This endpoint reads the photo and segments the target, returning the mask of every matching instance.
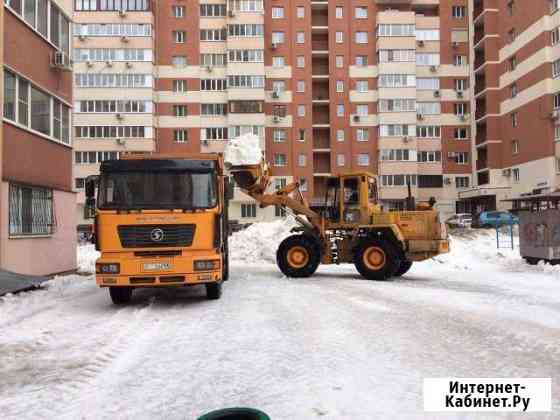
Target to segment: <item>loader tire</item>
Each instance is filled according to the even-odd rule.
[[[295,278],[303,278],[312,276],[319,266],[321,257],[320,245],[312,236],[301,235],[293,235],[283,240],[280,245],[277,251],[277,265],[285,276]]]
[[[109,287],[109,291],[112,302],[116,305],[121,305],[126,304],[130,302],[132,297],[133,288],[129,287]]]
[[[409,271],[413,264],[413,262],[408,260],[402,260],[399,267],[395,273],[394,275],[395,277],[399,277],[405,274]]]
[[[354,255],[354,263],[359,273],[365,278],[369,280],[387,280],[395,276],[401,265],[401,258],[400,253],[396,246],[387,240],[379,239],[366,239],[358,246]]]

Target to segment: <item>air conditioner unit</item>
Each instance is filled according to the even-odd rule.
[[[444,178],[444,183],[447,185],[451,185],[452,183],[452,178],[448,177]]]
[[[553,111],[552,111],[549,117],[551,118],[549,119],[553,119],[555,120],[559,118],[560,116],[560,112],[559,110],[555,110]]]
[[[468,116],[466,115],[468,114],[461,114],[460,116],[459,114],[459,119],[462,121],[466,121]]]
[[[282,117],[281,117],[277,115],[276,114],[273,118],[273,122],[276,123],[280,123],[282,121]]]
[[[455,159],[456,155],[456,152],[448,152],[448,159]]]
[[[83,35],[79,35],[79,37],[78,37],[81,42],[82,40],[82,42],[87,40],[87,36],[82,34]]]
[[[277,91],[275,89],[272,93],[272,98],[275,99],[279,99],[280,97],[280,93]]]
[[[121,38],[121,42],[126,43],[130,42],[129,41],[129,37],[127,36],[122,36]]]
[[[354,115],[353,117],[353,121],[356,122],[360,122],[361,119],[359,115]]]
[[[202,143],[204,146],[208,146],[209,144],[209,140],[205,139],[204,140],[203,138]]]
[[[418,40],[417,43],[418,46],[423,47],[424,45],[424,41],[422,40]]]
[[[424,119],[424,115],[420,113],[418,113],[417,116],[417,120],[422,120]]]
[[[118,11],[119,16],[122,18],[126,17],[127,13],[126,9],[123,8]]]
[[[235,13],[234,10],[229,10],[228,15],[231,19],[232,18],[235,17]]]
[[[510,177],[511,175],[511,171],[512,173],[511,169],[505,169],[502,171],[502,175],[505,177]]]
[[[464,95],[463,91],[459,90],[455,93],[457,94],[457,98],[463,98],[464,96]]]
[[[402,139],[403,142],[405,143],[409,143],[412,139],[410,137],[406,136],[405,135]]]
[[[457,41],[453,41],[455,42],[452,42],[452,47],[456,49],[457,47],[458,49],[459,43]]]
[[[61,51],[56,51],[52,54],[51,59],[51,66],[58,69],[65,70],[71,70],[71,68],[72,64],[68,55]]]
[[[94,64],[92,60],[87,60],[86,63],[87,67],[91,67],[89,68],[93,67]]]
[[[441,94],[439,90],[435,90],[434,93],[434,97],[440,97],[441,95]]]
[[[120,113],[117,113],[116,116],[117,119],[120,120],[124,120],[124,114]]]
[[[274,50],[276,50],[278,46],[278,44],[273,42],[271,45],[271,49]]]
[[[431,66],[430,67],[430,71],[434,73],[437,72],[437,66],[433,65]]]
[[[206,65],[206,71],[210,73],[213,72],[213,66],[208,65],[207,67]]]
[[[113,67],[113,62],[111,60],[107,60],[106,63],[107,67]]]
[[[129,61],[128,60],[125,64],[127,68],[133,68],[133,63]]]
[[[126,145],[126,140],[125,140],[121,138],[117,138],[116,141],[118,145],[122,145],[122,146]]]

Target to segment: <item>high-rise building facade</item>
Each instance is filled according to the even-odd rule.
[[[509,208],[509,204],[503,200],[529,194],[549,192],[560,188],[560,23],[559,1],[546,0],[528,3],[515,0],[475,0],[472,5],[472,28],[473,79],[475,116],[472,129],[477,134],[473,146],[473,154],[477,157],[474,169],[473,188],[460,192],[459,208],[473,212]]]
[[[83,219],[84,183],[87,176],[97,174],[102,160],[117,159],[121,153],[150,152],[155,151],[154,105],[154,20],[150,2],[146,0],[74,0],[73,30],[74,90],[73,128],[74,144],[74,185],[78,193],[77,217],[80,225],[86,225],[92,222]]]
[[[76,270],[75,196],[72,183],[72,156],[71,133],[72,79],[70,56],[70,25],[72,10],[70,4],[62,0],[4,0],[0,6],[0,40],[3,52],[0,59],[2,71],[2,146],[0,196],[0,268],[21,274],[46,275]]]
[[[148,73],[148,61],[130,67],[113,59],[112,68],[91,58],[92,48],[132,48],[132,38],[125,47],[119,37],[93,35],[78,28],[83,24],[153,23],[152,40],[145,39],[146,44],[153,42],[153,86],[141,86],[146,98],[153,98],[154,130],[145,138],[156,139],[154,150],[160,153],[222,151],[229,139],[248,132],[259,135],[273,174],[273,188],[296,180],[311,203],[318,206],[324,202],[328,176],[346,172],[369,171],[379,175],[379,193],[386,208],[403,208],[409,184],[413,194],[422,201],[434,197],[444,215],[455,212],[458,191],[472,187],[471,100],[469,81],[469,17],[467,1],[399,0],[313,0],[229,0],[197,1],[163,0],[141,12],[83,11],[82,0],[77,0],[74,45],[77,59],[75,120],[77,187],[81,187],[84,177],[98,169],[89,159],[99,162],[99,152],[151,149],[146,141],[139,147],[121,147],[116,140],[100,140],[91,136],[136,121],[137,115],[118,120],[111,107],[106,115],[82,115],[83,100],[108,99],[136,94],[140,90],[88,86],[116,74]],[[283,216],[281,209],[261,209],[247,197],[237,191],[229,216],[244,223]],[[127,9],[130,3],[98,1],[102,5]],[[148,120],[134,125],[148,127]],[[82,56],[79,50],[89,51]]]

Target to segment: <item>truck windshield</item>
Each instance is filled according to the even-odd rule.
[[[204,173],[174,172],[125,172],[105,173],[100,176],[98,203],[100,209],[124,210],[133,209],[181,209],[185,210],[214,208],[217,204],[216,175],[211,172]]]

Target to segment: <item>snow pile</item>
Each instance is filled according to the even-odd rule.
[[[100,256],[99,252],[95,250],[95,245],[91,244],[77,246],[77,255],[78,273],[85,274],[90,274],[95,273],[95,263],[96,259]]]
[[[260,164],[262,158],[262,154],[259,137],[253,134],[249,133],[230,140],[226,146],[225,151],[225,162],[231,166],[252,165]]]
[[[254,264],[263,263],[276,263],[276,251],[281,241],[291,234],[290,231],[297,224],[293,218],[289,217],[285,219],[272,222],[265,222],[253,224],[244,230],[233,234],[229,241],[230,257],[232,261]]]

